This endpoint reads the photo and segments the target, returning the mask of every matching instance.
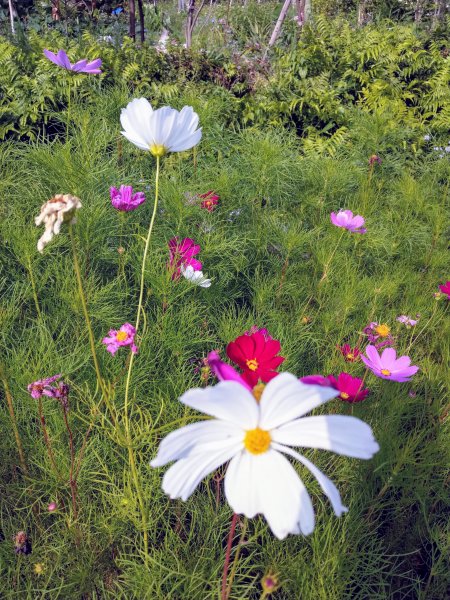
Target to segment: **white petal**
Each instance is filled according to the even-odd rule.
[[[343,513],[348,512],[348,508],[342,504],[340,494],[337,488],[333,482],[319,469],[310,461],[305,457],[301,455],[291,448],[277,444],[273,444],[273,447],[295,458],[305,466],[316,478],[323,492],[327,496],[331,503],[336,516],[340,517]]]
[[[150,147],[150,144],[134,133],[128,133],[128,129],[127,131],[121,131],[121,134],[129,140],[129,141],[140,149],[148,151]]]
[[[175,143],[170,146],[170,151],[174,152],[178,152],[188,150],[197,145],[200,141],[202,137],[202,129],[200,128],[193,133],[188,136],[184,136],[183,138],[178,139]]]
[[[263,429],[270,430],[299,417],[309,412],[320,405],[337,396],[340,393],[332,388],[313,385],[306,385],[299,381],[297,377],[289,373],[281,373],[267,384],[264,390],[260,401],[261,417],[259,426]]]
[[[162,466],[174,460],[185,457],[193,448],[196,445],[218,440],[234,437],[237,441],[242,440],[242,429],[231,423],[218,420],[208,420],[185,426],[170,433],[161,441],[156,458],[151,461],[151,467],[157,467]]]
[[[271,432],[273,441],[288,445],[329,450],[342,455],[365,459],[370,459],[379,450],[379,446],[374,438],[372,430],[369,425],[355,417],[339,415],[305,417],[287,424]]]
[[[263,514],[275,536],[282,540],[290,533],[302,533],[306,535],[312,532],[314,528],[314,514],[312,504],[306,489],[293,467],[285,457],[274,449],[258,455],[250,455],[245,451],[232,459],[226,473],[225,482],[225,489],[228,502],[235,512],[241,512],[249,517],[253,516],[258,512]]]
[[[221,440],[217,442],[199,445],[185,458],[179,460],[168,469],[164,476],[162,485],[164,492],[168,494],[172,499],[180,497],[184,502],[190,496],[202,479],[233,457],[242,448],[242,443],[237,444],[235,440]]]
[[[185,404],[208,415],[233,423],[239,426],[244,430],[253,429],[257,427],[259,412],[258,404],[252,394],[238,382],[234,381],[221,381],[215,387],[197,388],[190,390],[181,396],[180,401]]]
[[[154,112],[149,102],[144,98],[133,99],[121,112],[120,120],[124,130],[123,135],[133,143],[143,149],[148,149],[153,142],[152,131],[150,123],[153,112]]]
[[[154,144],[162,145],[169,149],[170,149],[170,139],[173,134],[173,131],[178,128],[178,119],[179,113],[175,109],[165,106],[154,111],[151,118],[151,126]]]

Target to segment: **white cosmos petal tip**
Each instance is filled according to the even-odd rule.
[[[182,274],[185,278],[187,280],[196,285],[200,287],[207,288],[211,286],[211,280],[206,278],[201,270],[194,270],[191,264],[187,266],[181,265],[180,269]]]

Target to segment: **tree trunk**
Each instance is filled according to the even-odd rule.
[[[367,18],[366,9],[366,0],[361,0],[361,1],[358,6],[357,23],[358,27],[359,27],[363,26],[366,22]]]
[[[178,0],[178,13],[180,13],[184,11],[185,9],[185,0]]]
[[[311,0],[304,0],[304,24],[310,22],[311,18],[312,8],[311,4]]]
[[[446,13],[446,0],[436,0],[435,9],[435,11],[433,17],[433,29],[434,29],[438,26],[441,21],[443,21]]]
[[[423,0],[417,0],[416,3],[415,8],[414,19],[416,23],[417,23],[421,22],[423,14]]]
[[[12,5],[12,0],[8,0],[9,10],[10,15],[11,31],[12,35],[15,36],[14,14],[13,3]]]
[[[265,57],[269,48],[271,48],[275,43],[280,33],[282,25],[284,21],[290,6],[292,0],[285,0],[279,16],[274,28],[265,53],[264,56]]]
[[[53,22],[54,21],[59,21],[61,17],[60,4],[60,0],[52,0],[52,8],[51,13]]]
[[[187,16],[185,29],[186,47],[188,50],[191,46],[192,42],[192,34],[194,18],[195,0],[189,0],[187,12]]]
[[[138,0],[138,9],[140,25],[140,38],[142,44],[145,41],[144,16],[143,4],[143,0]]]
[[[129,0],[129,36],[135,41],[136,36],[135,33],[135,0]]]
[[[297,25],[301,28],[305,22],[305,0],[293,0],[293,7],[296,11],[296,15],[295,19],[297,23]]]

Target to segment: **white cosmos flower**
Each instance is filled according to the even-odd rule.
[[[201,270],[194,270],[193,266],[189,265],[185,268],[183,264],[180,268],[182,274],[186,279],[192,283],[204,288],[209,288],[211,285],[211,280],[206,278]]]
[[[338,392],[331,388],[303,384],[292,374],[282,373],[266,385],[258,402],[253,394],[236,381],[222,381],[217,386],[187,391],[180,399],[182,403],[215,418],[185,426],[171,433],[162,440],[156,457],[150,464],[155,468],[176,460],[164,475],[162,488],[170,497],[185,500],[191,495],[202,479],[230,460],[225,477],[225,492],[228,502],[235,513],[241,513],[250,518],[261,512],[276,537],[283,540],[289,533],[309,535],[314,529],[314,511],[308,492],[291,463],[283,454],[296,459],[315,476],[324,494],[328,497],[337,517],[347,511],[333,482],[310,461],[289,446],[329,450],[345,456],[369,459],[380,449],[370,427],[356,417],[337,415],[303,417],[307,413],[336,396]]]
[[[180,112],[168,106],[154,110],[146,98],[138,98],[131,101],[121,112],[120,120],[124,130],[121,132],[128,140],[141,149],[149,151],[156,156],[162,156],[169,152],[178,152],[187,150],[198,144],[202,136],[201,128],[197,129],[199,120],[198,116],[190,106],[184,106]]]

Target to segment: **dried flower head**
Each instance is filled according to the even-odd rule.
[[[271,594],[279,589],[280,586],[279,577],[270,570],[261,578],[261,585],[265,596],[271,595]]]
[[[15,553],[18,554],[22,554],[26,555],[30,554],[32,550],[31,543],[27,535],[24,531],[20,531],[13,537]]]
[[[79,198],[70,194],[57,194],[42,205],[40,215],[34,220],[37,226],[45,223],[45,229],[44,233],[39,240],[37,246],[38,251],[42,253],[44,248],[52,239],[55,235],[59,234],[61,227],[63,223],[68,223],[72,224],[76,222],[75,211],[83,206]]]

